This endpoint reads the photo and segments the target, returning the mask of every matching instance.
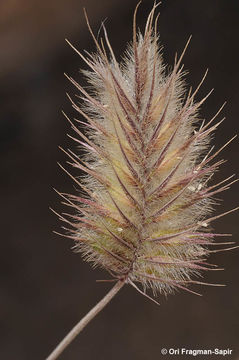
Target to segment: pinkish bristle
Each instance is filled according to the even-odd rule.
[[[224,104],[209,122],[200,124],[198,118],[198,111],[211,92],[197,103],[195,97],[207,74],[206,72],[195,91],[190,90],[186,96],[184,88],[182,58],[189,43],[189,39],[179,59],[175,58],[175,64],[171,73],[167,75],[158,44],[158,36],[156,30],[158,15],[153,26],[156,4],[149,15],[143,35],[136,32],[136,8],[133,24],[133,43],[127,52],[123,64],[117,63],[104,26],[104,39],[99,44],[90,27],[87,15],[86,20],[97,49],[97,54],[84,56],[67,41],[86,63],[91,71],[84,71],[89,83],[95,90],[91,93],[86,91],[72,77],[66,76],[79,91],[84,104],[80,107],[68,96],[74,109],[86,119],[87,135],[77,128],[77,122],[83,126],[83,121],[78,120],[74,123],[64,114],[77,136],[68,135],[84,149],[85,156],[80,157],[70,150],[64,151],[71,161],[70,165],[86,173],[80,182],[60,165],[86,194],[78,196],[60,193],[65,205],[75,210],[77,214],[57,214],[61,220],[74,228],[65,236],[75,240],[75,250],[83,253],[84,258],[95,266],[103,267],[116,279],[123,279],[143,295],[148,296],[136,286],[135,282],[140,282],[144,289],[151,286],[153,293],[157,291],[166,294],[175,289],[180,289],[195,293],[186,287],[190,284],[207,284],[199,281],[191,280],[191,276],[199,275],[202,270],[217,270],[204,259],[211,253],[235,248],[208,250],[207,245],[221,245],[233,243],[215,243],[214,238],[231,234],[217,234],[206,228],[211,222],[239,208],[211,217],[214,195],[228,189],[236,180],[231,180],[232,176],[213,185],[208,186],[208,182],[224,160],[212,161],[234,138],[230,140],[214,153],[209,148],[210,138],[221,122],[214,123]]]

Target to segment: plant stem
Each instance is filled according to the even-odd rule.
[[[101,300],[86,314],[72,329],[59,344],[47,358],[46,360],[55,360],[74,339],[84,328],[111,300],[123,286],[126,282],[123,280],[119,280],[110,291],[106,294],[102,300]]]

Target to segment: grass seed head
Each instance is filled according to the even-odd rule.
[[[209,145],[211,136],[219,125],[215,120],[220,111],[208,123],[200,123],[197,112],[207,96],[197,103],[195,96],[204,78],[195,91],[186,92],[181,62],[186,46],[180,58],[176,58],[172,73],[167,72],[158,43],[157,26],[158,16],[154,21],[157,4],[149,14],[143,34],[136,32],[136,9],[133,22],[133,41],[126,52],[123,62],[119,64],[116,60],[103,25],[104,38],[97,42],[86,17],[88,25],[97,49],[96,53],[85,56],[75,49],[90,69],[84,72],[90,85],[90,91],[86,91],[74,79],[69,78],[80,92],[83,102],[80,106],[70,99],[75,110],[85,119],[83,134],[76,123],[69,121],[76,134],[73,138],[84,152],[83,156],[79,156],[71,151],[66,152],[74,167],[85,173],[80,182],[74,178],[83,191],[77,195],[61,194],[67,204],[74,209],[74,214],[61,216],[61,219],[73,228],[65,235],[75,240],[75,249],[82,253],[86,260],[105,269],[116,279],[123,279],[141,291],[135,283],[141,283],[144,289],[149,286],[153,291],[167,294],[176,289],[183,289],[192,292],[187,286],[191,283],[201,283],[191,279],[203,270],[216,270],[215,266],[207,263],[207,258],[210,252],[219,250],[209,250],[209,245],[219,245],[214,242],[215,237],[224,235],[211,232],[211,222],[222,215],[212,217],[213,196],[227,189],[233,181],[230,177],[215,185],[208,185],[209,181],[223,161],[216,158],[221,149],[213,153]]]

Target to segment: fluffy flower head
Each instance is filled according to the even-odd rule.
[[[210,229],[210,222],[223,215],[211,217],[213,196],[229,187],[231,177],[215,185],[208,185],[209,179],[223,162],[215,158],[222,149],[213,154],[209,146],[211,136],[219,124],[214,121],[219,112],[207,123],[200,123],[198,119],[198,110],[207,97],[198,102],[194,99],[202,81],[195,91],[186,92],[183,80],[182,57],[176,58],[173,70],[169,74],[163,64],[156,31],[158,17],[154,22],[155,5],[147,19],[144,34],[136,32],[136,11],[134,16],[133,41],[126,53],[123,62],[119,64],[115,57],[104,28],[104,40],[97,42],[90,28],[98,53],[85,57],[77,51],[89,67],[89,71],[84,71],[90,85],[89,93],[70,77],[72,82],[81,93],[81,101],[80,105],[71,100],[74,108],[85,118],[85,132],[81,132],[77,124],[71,124],[77,135],[74,139],[84,151],[84,155],[80,157],[71,151],[67,152],[72,161],[72,165],[84,173],[79,183],[78,178],[74,179],[81,188],[81,193],[76,195],[61,194],[70,206],[75,209],[75,214],[60,219],[73,226],[67,236],[74,239],[76,250],[82,252],[85,259],[105,269],[116,279],[122,279],[138,289],[137,283],[166,294],[177,288],[193,292],[187,284],[200,282],[192,279],[192,275],[197,275],[203,270],[213,270],[213,266],[207,264],[207,257],[210,252],[209,245],[215,244],[214,237],[224,235],[212,233]]]

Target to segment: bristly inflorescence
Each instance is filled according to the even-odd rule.
[[[148,286],[154,291],[166,294],[175,289],[182,289],[195,293],[187,287],[191,283],[203,283],[192,279],[192,276],[199,275],[202,270],[216,270],[216,266],[206,263],[209,253],[223,250],[211,250],[209,245],[222,245],[227,243],[216,243],[213,239],[229,234],[218,234],[211,232],[210,223],[223,215],[211,216],[212,207],[215,202],[213,196],[227,189],[233,183],[232,176],[214,185],[207,184],[215,172],[224,161],[215,158],[227,144],[214,153],[209,146],[211,136],[220,123],[214,121],[221,109],[217,113],[210,121],[199,123],[198,110],[207,97],[198,102],[195,101],[195,96],[205,77],[196,90],[186,93],[181,62],[185,49],[179,59],[176,58],[173,70],[168,74],[163,63],[156,30],[158,17],[154,20],[156,4],[149,14],[143,34],[136,32],[136,8],[133,24],[133,42],[127,51],[123,62],[119,64],[116,60],[103,25],[104,39],[97,41],[86,19],[97,48],[96,54],[84,56],[76,50],[89,67],[90,71],[84,71],[92,90],[88,92],[73,79],[69,78],[80,92],[83,104],[78,105],[71,99],[74,108],[85,118],[87,122],[77,121],[85,127],[84,135],[77,125],[69,120],[76,133],[75,140],[84,151],[84,156],[80,157],[71,151],[66,152],[72,162],[72,166],[85,173],[80,182],[72,177],[82,190],[81,195],[60,194],[74,210],[76,214],[60,217],[73,228],[65,235],[75,240],[75,250],[82,252],[86,260],[104,268],[116,279],[122,279],[141,291],[136,284],[142,283],[144,291]]]

